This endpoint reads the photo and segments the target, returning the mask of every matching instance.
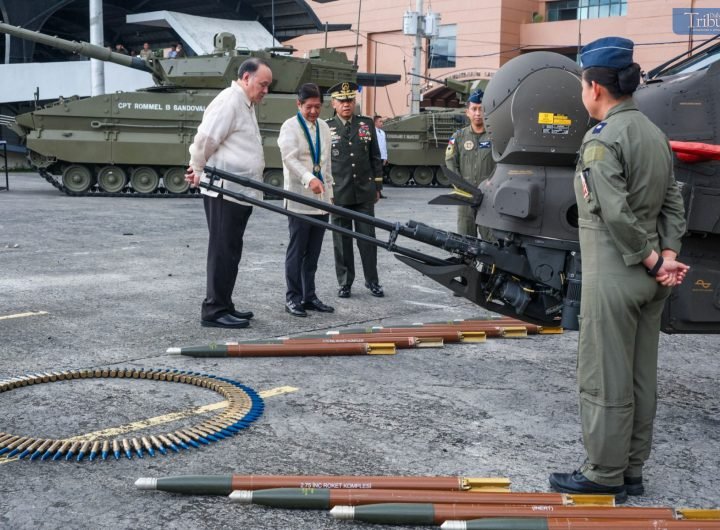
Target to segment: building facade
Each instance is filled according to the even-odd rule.
[[[631,39],[636,43],[635,60],[647,71],[713,36],[698,30],[680,34],[673,31],[673,10],[678,9],[685,13],[700,9],[720,8],[714,0],[533,0],[423,0],[423,15],[430,8],[441,16],[438,37],[422,41],[422,75],[441,80],[446,78],[469,79],[489,78],[503,64],[517,55],[538,50],[556,51],[575,58],[578,47],[603,36],[616,35]],[[403,34],[403,14],[409,10],[416,10],[418,0],[314,0],[309,3],[322,23],[352,25],[352,30],[302,36],[286,42],[297,48],[300,55],[325,45],[345,51],[351,59],[357,54],[360,71],[401,74],[400,83],[377,89],[366,87],[362,94],[363,113],[393,116],[405,114],[410,109],[414,37]],[[438,82],[422,79],[421,85],[423,92],[438,86]]]

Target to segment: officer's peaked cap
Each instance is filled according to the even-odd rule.
[[[633,63],[633,52],[634,44],[631,40],[620,37],[606,37],[595,40],[583,47],[581,54],[581,67],[584,69],[592,67],[604,67],[621,70],[627,67]]]
[[[346,100],[355,99],[358,89],[358,85],[353,82],[341,82],[331,87],[328,92],[333,99],[340,100]]]

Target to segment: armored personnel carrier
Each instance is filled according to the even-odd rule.
[[[63,98],[45,107],[17,116],[11,129],[25,139],[30,163],[52,184],[69,195],[185,196],[197,190],[189,190],[183,176],[189,160],[188,149],[207,104],[236,78],[239,65],[251,56],[267,60],[275,74],[269,95],[255,108],[264,143],[266,163],[265,181],[275,185],[282,185],[282,163],[276,141],[281,123],[296,112],[296,91],[302,83],[314,82],[324,90],[341,81],[357,81],[357,69],[344,53],[328,49],[313,51],[307,59],[291,57],[288,48],[276,48],[260,51],[235,50],[235,36],[223,32],[215,36],[215,51],[211,55],[177,59],[128,57],[88,43],[69,41],[0,23],[0,32],[65,50],[80,55],[119,64],[151,73],[156,86],[132,92],[122,92],[86,98]],[[326,104],[323,117],[329,117],[332,113]]]
[[[445,163],[445,152],[450,138],[455,132],[468,124],[464,108],[426,107],[418,114],[409,114],[386,120],[383,129],[385,131],[388,150],[388,167],[386,171],[386,182],[395,186],[415,185],[420,186],[448,186],[449,183],[441,168]],[[458,94],[461,100],[473,89],[479,86],[477,82],[472,85],[450,79],[443,81],[431,79],[443,83]],[[487,81],[481,81],[480,85],[484,86]]]

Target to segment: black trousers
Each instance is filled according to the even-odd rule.
[[[287,289],[285,301],[299,303],[314,300],[317,296],[315,290],[315,276],[324,236],[325,228],[314,226],[299,219],[290,217],[288,221],[289,234],[290,238],[286,253],[285,270]],[[328,214],[307,216],[327,222]]]
[[[351,286],[355,278],[355,271],[353,247],[353,239],[333,231],[334,253],[337,279],[340,286],[346,285]],[[361,260],[365,281],[379,283],[377,268],[377,247],[369,243],[358,240],[357,244]],[[375,238],[375,227],[371,225],[342,217],[333,214],[332,220],[333,224],[349,229],[353,229],[353,221],[355,231]],[[369,215],[374,216],[374,201],[351,205],[341,205],[345,208]]]
[[[201,315],[202,320],[213,320],[223,315],[235,310],[232,300],[232,295],[235,285],[243,247],[243,237],[248,220],[252,212],[252,207],[225,200],[219,197],[211,197],[204,194],[203,201],[209,233],[209,238],[207,258],[207,278],[206,297],[202,304]]]

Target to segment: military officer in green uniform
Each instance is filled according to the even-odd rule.
[[[446,150],[445,163],[448,168],[461,176],[467,181],[476,187],[489,178],[495,168],[495,163],[492,157],[491,141],[485,129],[482,105],[483,91],[477,90],[471,94],[467,102],[466,113],[471,125],[457,131],[451,138]],[[489,228],[477,227],[475,223],[475,213],[470,206],[460,206],[458,210],[457,232],[461,234],[475,237],[479,234],[484,241],[495,241]]]
[[[650,454],[656,405],[657,360],[661,312],[672,287],[682,282],[689,267],[676,260],[685,228],[683,201],[673,175],[672,156],[666,137],[633,103],[632,94],[640,82],[640,68],[632,59],[633,41],[617,37],[606,37],[588,44],[582,51],[582,100],[590,115],[601,122],[586,133],[581,147],[574,185],[578,207],[580,244],[582,256],[582,280],[579,347],[577,369],[583,439],[587,457],[581,468],[571,473],[550,474],[550,486],[559,492],[615,494],[617,502],[623,502],[628,496],[644,494],[643,466]]]
[[[382,187],[382,162],[376,132],[372,118],[355,115],[355,100],[358,87],[355,83],[342,82],[329,89],[336,115],[327,121],[330,128],[332,147],[331,154],[334,183],[333,191],[335,204],[364,214],[374,216],[374,206],[379,198]],[[333,238],[336,273],[339,285],[338,297],[350,298],[355,271],[352,238],[333,232]],[[366,286],[374,297],[384,297],[384,292],[379,282],[377,267],[377,250],[375,246],[359,240],[357,244],[360,255]],[[373,226],[355,221],[354,231],[374,237],[376,232]],[[353,229],[353,221],[333,214],[332,223],[349,229]]]

